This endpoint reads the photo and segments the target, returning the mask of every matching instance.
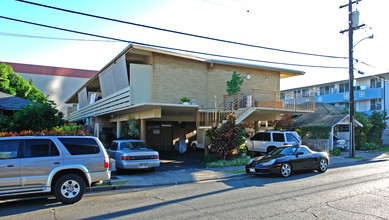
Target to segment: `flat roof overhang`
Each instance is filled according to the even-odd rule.
[[[126,121],[130,115],[136,119],[148,119],[159,120],[164,119],[168,120],[195,121],[196,117],[197,110],[200,109],[198,105],[169,104],[168,104],[157,103],[159,104],[141,104],[135,105],[125,109],[115,112],[108,113],[101,116],[111,117],[110,122],[122,121]]]

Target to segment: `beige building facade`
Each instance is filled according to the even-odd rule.
[[[136,45],[130,45],[87,82],[65,102],[76,105],[78,110],[70,115],[70,121],[83,121],[94,127],[96,136],[109,131],[115,134],[116,138],[120,138],[120,130],[129,117],[139,119],[141,138],[159,150],[171,150],[174,143],[181,136],[189,138],[202,129],[206,129],[219,123],[227,113],[232,112],[238,116],[237,122],[246,121],[274,120],[279,119],[280,114],[290,112],[309,112],[314,110],[314,100],[305,98],[301,100],[283,100],[280,91],[280,79],[288,77],[305,74],[300,71],[283,69],[249,64],[209,59]],[[226,84],[231,78],[234,70],[244,78],[240,93],[233,97],[227,95]],[[183,104],[180,100],[183,96],[192,99],[189,104]]]

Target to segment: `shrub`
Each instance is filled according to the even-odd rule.
[[[34,131],[28,130],[17,132],[0,132],[0,137],[4,137],[21,136],[35,136],[40,134],[43,135],[58,135],[62,136],[71,135],[83,135],[92,136],[91,134],[81,130],[64,130],[64,129],[60,127],[56,127],[56,128],[50,130],[44,129],[45,130]]]
[[[329,154],[332,156],[339,156],[341,154],[341,150],[338,148],[333,148],[333,149],[329,151]]]
[[[190,102],[191,100],[187,97],[183,97],[179,100],[182,102]]]
[[[209,162],[204,162],[205,167],[210,168],[217,168],[226,167],[239,166],[243,166],[247,164],[250,159],[251,158],[246,156],[243,156],[235,158],[232,160],[209,160]]]
[[[320,126],[317,125],[313,126],[302,126],[301,129],[301,138],[304,139],[328,139],[330,135],[331,130],[331,126]]]
[[[4,117],[0,119],[0,131],[14,131],[18,132],[26,130],[38,131],[40,130],[47,129],[49,130],[64,123],[62,113],[55,109],[55,102],[47,100],[42,103],[31,104],[23,108],[12,116]]]
[[[220,127],[213,127],[207,131],[206,135],[210,138],[210,141],[214,151],[214,155],[216,159],[221,160],[231,160],[238,156],[239,150],[239,146],[244,143],[245,139],[244,138],[244,130],[237,128],[239,127],[235,124],[236,120],[236,116],[231,113],[227,117],[227,122],[223,123]]]

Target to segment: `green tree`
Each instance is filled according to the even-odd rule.
[[[227,117],[227,122],[223,123],[220,127],[213,127],[207,131],[207,135],[210,139],[210,140],[215,158],[219,160],[230,160],[234,159],[234,157],[238,155],[239,147],[244,141],[244,130],[240,129],[236,124],[236,116],[231,113]]]
[[[234,71],[232,75],[232,76],[231,80],[227,81],[227,91],[228,95],[233,95],[240,91],[240,86],[241,86],[243,82],[243,78],[240,74],[235,71]]]
[[[32,79],[30,83],[20,76],[13,71],[12,67],[4,63],[0,63],[0,91],[14,96],[23,98],[35,102],[40,103],[44,103],[46,100],[46,98],[42,92],[32,85]]]
[[[29,105],[16,112],[13,116],[6,116],[0,119],[0,130],[3,131],[17,131],[17,132],[25,130],[37,131],[46,129],[50,130],[57,126],[61,126],[64,122],[62,118],[63,114],[56,109],[53,101],[47,100],[45,102],[32,104]]]
[[[372,145],[373,147],[373,144],[369,144],[367,138],[370,130],[373,125],[370,121],[368,117],[361,113],[357,112],[355,114],[355,119],[363,125],[361,126],[357,126],[355,129],[355,148],[359,150],[362,149],[366,149],[371,148]]]
[[[386,111],[381,112],[373,111],[372,115],[369,116],[369,119],[371,123],[373,126],[370,128],[368,136],[368,142],[377,144],[376,145],[376,149],[378,150],[381,146],[382,148],[382,136],[385,129],[387,125],[386,120],[388,119]]]

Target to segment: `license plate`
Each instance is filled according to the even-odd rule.
[[[249,168],[249,171],[253,173],[255,173],[255,168]]]
[[[139,166],[139,168],[148,168],[149,166],[149,164],[147,163],[140,163]]]

